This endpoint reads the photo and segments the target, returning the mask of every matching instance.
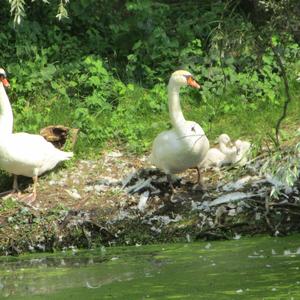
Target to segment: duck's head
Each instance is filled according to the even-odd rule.
[[[4,87],[9,87],[10,85],[7,79],[7,76],[5,70],[2,68],[0,68],[0,80],[2,83]]]
[[[200,87],[200,86],[194,79],[191,73],[187,71],[183,70],[177,70],[171,75],[169,83],[175,84],[176,85],[180,87],[185,86],[191,86],[191,87],[199,89]]]
[[[219,144],[230,145],[231,141],[230,137],[226,134],[221,134],[218,139]]]

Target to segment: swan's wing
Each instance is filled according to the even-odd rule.
[[[152,164],[168,173],[173,166],[173,164],[176,166],[178,158],[180,161],[180,156],[177,155],[181,150],[181,144],[176,133],[172,130],[168,130],[160,133],[155,139],[153,143],[152,150],[150,157]]]
[[[50,170],[56,166],[61,161],[69,159],[73,156],[73,152],[65,152],[55,148],[52,144],[46,141],[42,136],[24,133],[17,133],[5,137],[0,144],[0,160],[1,168],[11,173],[18,175],[22,175],[30,177],[40,175],[46,171]]]
[[[177,134],[172,130],[167,130],[169,131],[164,131],[159,134],[155,139],[153,143],[151,157],[151,159],[155,159],[159,157],[162,161],[165,157],[171,156],[180,148],[181,144],[179,141]]]
[[[42,136],[33,134],[23,133],[17,133],[10,136],[7,149],[9,156],[11,160],[19,161],[30,165],[38,167],[46,161],[52,160],[53,156],[57,156],[59,162],[59,153],[63,152],[57,149],[49,142],[45,140]]]

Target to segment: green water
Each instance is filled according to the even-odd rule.
[[[300,299],[300,235],[294,235],[283,238],[259,237],[229,241],[199,242],[199,243],[110,248],[95,250],[62,253],[53,255],[37,255],[15,258],[0,258],[0,299],[86,299],[129,299],[241,299]]]

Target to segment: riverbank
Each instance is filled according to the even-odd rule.
[[[175,183],[176,193],[172,194],[165,175],[148,165],[146,156],[136,157],[118,151],[105,153],[97,160],[79,160],[69,167],[60,169],[41,178],[36,202],[29,205],[12,198],[3,198],[0,203],[0,255],[19,254],[24,252],[49,251],[72,248],[87,248],[111,245],[137,245],[155,243],[193,241],[199,239],[238,239],[244,235],[253,235],[259,233],[268,233],[274,235],[283,235],[299,230],[300,205],[299,194],[300,186],[298,182],[291,188],[269,173],[260,171],[265,167],[268,155],[260,155],[244,167],[231,166],[217,171],[208,171],[203,173],[205,189],[196,186],[196,173],[193,169],[181,174]],[[293,155],[285,149],[285,153],[289,156]]]

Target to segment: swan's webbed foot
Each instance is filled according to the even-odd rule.
[[[37,190],[37,184],[38,178],[39,177],[35,176],[33,178],[33,192],[28,195],[27,195],[18,199],[23,202],[24,202],[29,205],[34,202],[35,202],[35,201],[37,197],[37,193],[36,188]]]
[[[23,202],[24,204],[29,206],[35,209],[35,207],[30,204],[34,203],[37,197],[36,187],[37,185],[37,180],[38,180],[37,176],[34,176],[33,179],[33,192],[29,194],[25,194],[23,196],[19,191],[17,198],[17,200]],[[15,186],[15,181],[14,183],[14,188]],[[17,185],[16,186],[17,188]]]
[[[11,190],[5,191],[0,193],[0,198],[6,197],[4,198],[14,197],[16,193],[15,192],[13,189]]]
[[[36,199],[36,195],[34,193],[30,193],[30,194],[21,195],[18,197],[18,201],[24,202],[26,204],[31,205]]]
[[[33,193],[29,193],[31,194],[26,194],[20,195],[17,197],[17,201],[21,202],[23,205],[28,207],[34,210],[38,210],[38,207],[37,207],[31,204],[34,203],[36,199],[36,195]]]
[[[35,201],[36,197],[33,193],[29,194],[23,194],[18,190],[19,191],[12,190],[8,190],[10,191],[7,191],[0,193],[0,198],[4,199],[13,198],[18,201],[24,202],[24,203],[29,205],[33,202]]]

